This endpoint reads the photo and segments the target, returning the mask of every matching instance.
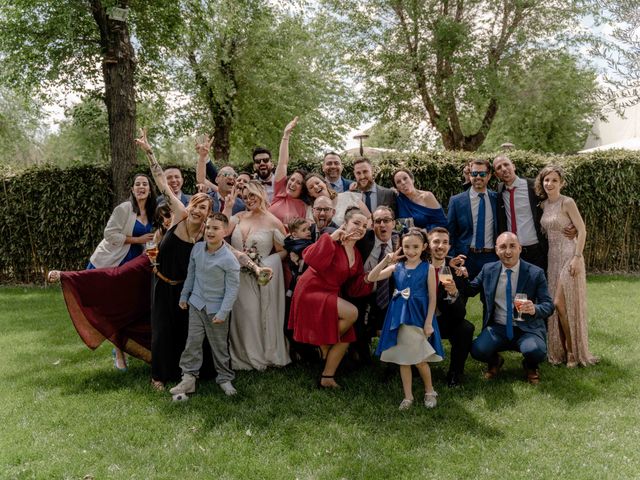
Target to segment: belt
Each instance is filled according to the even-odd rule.
[[[492,248],[481,248],[481,249],[470,247],[469,250],[469,252],[476,254],[483,253],[495,253],[495,250]]]
[[[166,283],[173,286],[177,285],[184,282],[184,280],[177,281],[173,280],[170,279],[163,275],[156,267],[153,268],[153,273],[160,279]]]

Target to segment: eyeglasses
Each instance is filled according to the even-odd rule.
[[[237,176],[237,174],[232,172],[220,172],[219,175],[223,177],[230,178],[236,178]]]
[[[320,213],[327,213],[334,209],[333,208],[327,207],[313,207],[313,210]]]
[[[260,159],[254,158],[253,162],[255,163],[253,164],[258,164],[263,163],[268,164],[271,160],[272,159],[268,157],[266,158],[262,158]]]
[[[489,174],[488,172],[484,171],[479,172],[477,171],[471,171],[470,174],[473,177],[478,177],[484,178],[488,176]]]
[[[378,225],[384,223],[391,223],[395,220],[389,217],[385,217],[385,218],[374,219],[373,222],[373,223]]]

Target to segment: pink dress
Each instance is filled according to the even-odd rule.
[[[590,353],[588,343],[586,296],[586,271],[583,257],[579,257],[578,273],[572,277],[569,272],[569,265],[575,254],[576,240],[565,237],[562,230],[572,222],[569,217],[562,209],[563,197],[554,203],[545,202],[544,212],[541,220],[541,224],[547,235],[549,244],[548,259],[548,281],[550,294],[554,300],[559,284],[563,289],[574,358],[577,363],[585,366],[595,363],[599,360]],[[559,318],[555,310],[548,320],[548,361],[553,364],[564,363],[568,360]]]
[[[289,196],[286,191],[287,177],[284,178],[274,183],[274,194],[269,211],[271,213],[275,216],[286,226],[289,222],[295,218],[306,218],[307,206],[303,200]]]

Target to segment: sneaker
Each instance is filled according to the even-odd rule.
[[[174,387],[169,390],[172,395],[194,393],[196,389],[196,378],[193,374],[184,373],[181,382]]]
[[[220,387],[224,392],[227,396],[232,396],[237,394],[238,392],[237,391],[232,384],[230,380],[226,382],[222,383],[221,382]]]
[[[412,405],[413,404],[413,400],[404,398],[406,399],[403,399],[400,405],[399,406],[399,410],[402,411],[408,410]]]
[[[425,407],[429,408],[433,408],[436,407],[437,403],[437,392],[433,391],[431,392],[426,392],[424,398],[424,403]]]

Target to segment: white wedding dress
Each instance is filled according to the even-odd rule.
[[[291,362],[288,351],[288,344],[284,334],[285,296],[281,257],[277,254],[271,254],[274,242],[282,244],[284,240],[283,234],[278,229],[257,231],[250,231],[247,238],[243,240],[240,223],[237,223],[231,238],[232,247],[245,252],[248,248],[255,247],[261,256],[260,265],[272,268],[274,276],[266,286],[259,286],[254,275],[243,271],[240,274],[239,294],[232,310],[230,325],[230,352],[233,370],[263,370],[270,366],[284,366]],[[237,217],[233,216],[232,222],[238,222]]]

